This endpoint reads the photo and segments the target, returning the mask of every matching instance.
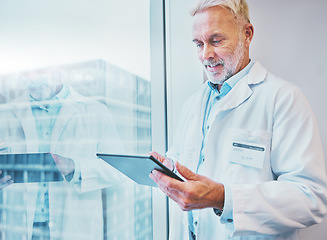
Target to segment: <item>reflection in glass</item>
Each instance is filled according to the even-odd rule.
[[[42,182],[52,182],[63,181],[64,179],[55,162],[53,158],[50,153],[31,153],[29,154],[0,154],[0,169],[2,169],[2,173],[0,174],[0,178],[1,178],[7,175],[11,176],[11,179],[16,183]]]
[[[0,132],[5,145],[4,152],[0,157],[0,165],[3,171],[2,176],[10,175],[15,183],[1,191],[1,235],[7,239],[45,239],[49,236],[53,239],[69,239],[73,238],[86,239],[111,239],[112,235],[119,239],[152,239],[151,202],[151,189],[135,185],[94,155],[98,152],[109,153],[125,153],[136,154],[150,152],[151,142],[149,95],[150,88],[149,82],[102,61],[98,60],[85,63],[23,72],[16,74],[16,88],[20,95],[13,98],[4,99],[1,105],[0,118],[1,123]],[[6,79],[14,80],[12,76],[4,76],[2,83],[6,84]],[[111,80],[120,78],[125,84]],[[122,215],[127,221],[120,221]],[[75,82],[74,75],[78,76]],[[89,96],[83,96],[79,92]],[[127,91],[125,85],[129,86]],[[14,208],[19,210],[14,212]]]
[[[152,192],[150,187],[137,186],[95,156],[96,152],[132,154],[145,154],[151,150],[150,71],[149,43],[150,33],[150,0],[102,1],[57,0],[53,1],[34,0],[28,1],[15,0],[11,1],[0,1],[0,21],[7,23],[1,25],[0,56],[0,155],[0,202],[0,239],[12,240],[51,239],[69,240],[74,239],[118,239],[152,239]],[[39,153],[43,156],[31,165],[31,156]],[[56,163],[42,164],[45,158]],[[9,175],[18,181],[10,184]],[[12,154],[19,154],[17,158],[12,159]],[[53,172],[58,177],[49,177]],[[9,158],[3,154],[11,154]]]

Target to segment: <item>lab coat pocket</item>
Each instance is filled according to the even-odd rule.
[[[270,151],[272,132],[259,130],[234,129],[230,129],[231,136],[229,143],[229,152],[228,159],[230,163],[238,164],[249,167],[260,169],[264,168],[265,159],[270,159]]]

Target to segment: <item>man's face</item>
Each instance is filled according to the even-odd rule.
[[[193,41],[196,45],[198,53],[198,56],[203,65],[209,79],[214,83],[222,84],[225,81],[246,66],[247,62],[245,56],[244,38],[240,29],[239,22],[231,12],[221,7],[212,7],[204,11],[198,13],[194,16],[193,29]]]

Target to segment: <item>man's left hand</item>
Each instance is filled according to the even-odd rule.
[[[166,195],[177,203],[183,211],[188,211],[196,209],[211,208],[209,207],[215,208],[222,209],[224,205],[224,188],[223,184],[215,182],[208,178],[204,176],[194,173],[190,170],[184,166],[176,162],[176,168],[179,173],[183,176],[186,181],[182,182],[174,179],[164,174],[159,171],[154,170],[149,176],[156,182],[158,186]]]

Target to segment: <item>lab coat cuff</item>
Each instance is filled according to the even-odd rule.
[[[81,181],[81,170],[80,163],[78,161],[74,161],[75,165],[75,169],[74,174],[72,181],[74,183]]]
[[[229,184],[225,184],[223,183],[225,191],[224,195],[225,199],[223,212],[220,219],[220,222],[225,225],[226,228],[228,233],[231,234],[234,232],[233,209],[233,199],[231,186]]]

